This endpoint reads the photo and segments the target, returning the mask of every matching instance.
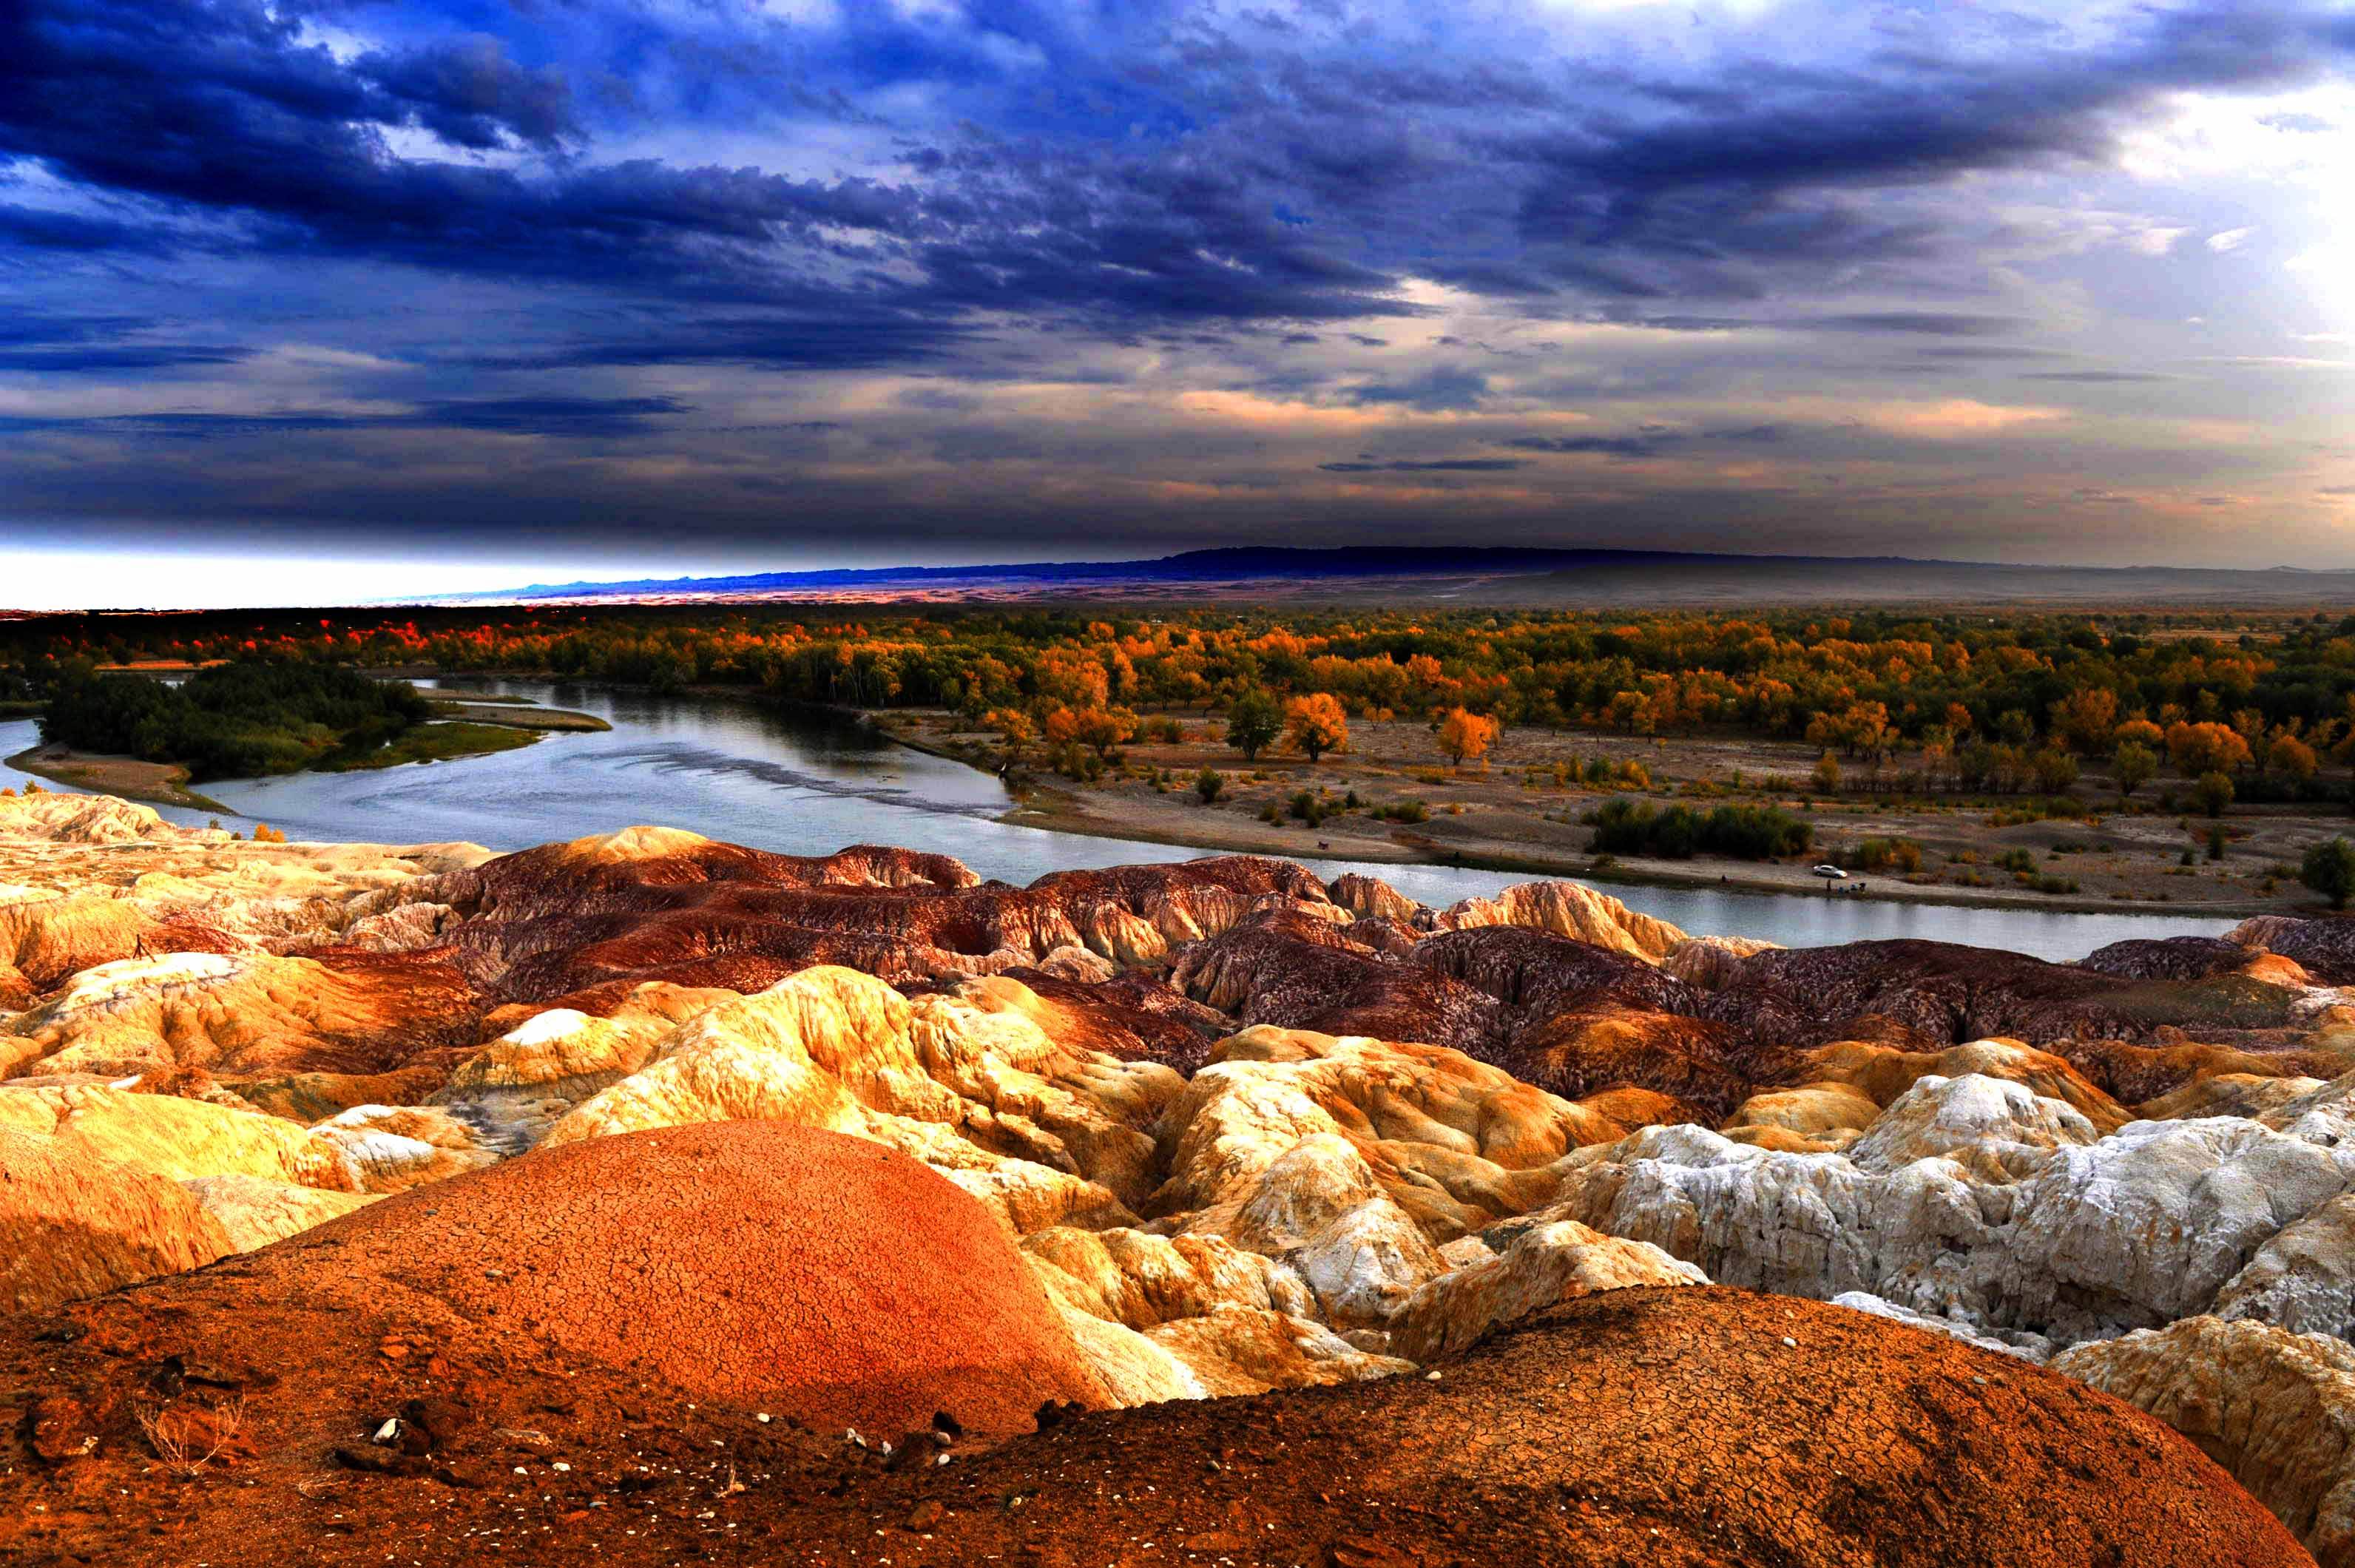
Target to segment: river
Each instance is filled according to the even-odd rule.
[[[1040,830],[996,821],[1013,802],[994,776],[899,745],[850,719],[824,713],[774,713],[735,702],[664,697],[549,681],[453,679],[418,684],[531,698],[545,705],[597,714],[614,727],[602,733],[555,733],[518,752],[385,770],[207,783],[201,792],[248,818],[269,823],[297,839],[415,843],[464,839],[506,850],[650,822],[773,851],[811,856],[865,842],[951,854],[984,876],[1023,884],[1051,870],[1196,859],[1205,851]],[[1795,947],[1910,936],[1996,947],[2067,961],[2122,937],[2222,933],[2235,922],[2160,914],[2083,913],[1612,884],[1606,889],[1630,906],[1695,933],[1760,937]],[[1433,906],[1496,891],[1530,875],[1415,865],[1366,864],[1295,856],[1326,878],[1360,869]],[[35,743],[32,720],[0,722],[0,758]],[[170,820],[202,827],[206,813],[159,807]],[[22,787],[24,775],[0,766],[0,784]]]

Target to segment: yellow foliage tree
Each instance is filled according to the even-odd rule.
[[[1125,708],[1101,709],[1090,708],[1080,711],[1076,716],[1075,740],[1095,751],[1099,757],[1107,756],[1111,748],[1134,736],[1138,727],[1138,716]]]
[[[1493,718],[1476,714],[1459,707],[1450,710],[1442,720],[1437,731],[1440,746],[1455,766],[1461,767],[1465,761],[1483,758],[1495,738],[1497,725]]]
[[[984,726],[998,734],[1002,740],[1006,755],[1009,761],[1018,761],[1023,748],[1038,736],[1037,727],[1027,714],[1013,709],[996,709],[986,713],[983,720]]]
[[[2165,738],[2172,763],[2183,776],[2192,779],[2210,773],[2226,773],[2248,765],[2253,759],[2249,746],[2242,735],[2225,724],[2211,721],[2198,723],[2178,722],[2169,728]]]
[[[1315,763],[1327,752],[1347,749],[1348,731],[1345,713],[1337,699],[1330,693],[1319,692],[1292,699],[1284,708],[1284,732],[1287,743]]]

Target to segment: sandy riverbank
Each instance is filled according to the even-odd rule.
[[[64,746],[43,743],[5,759],[6,766],[77,789],[144,802],[235,815],[218,802],[186,788],[187,770],[179,764],[149,763],[128,757],[77,752]]]
[[[577,732],[601,732],[612,730],[610,722],[592,715],[570,710],[545,709],[516,702],[435,701],[433,710],[439,718],[530,731]]]

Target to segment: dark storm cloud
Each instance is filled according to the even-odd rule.
[[[1344,395],[1354,404],[1400,404],[1428,411],[1467,410],[1477,406],[1489,389],[1489,378],[1482,373],[1455,368],[1441,368],[1401,380],[1361,383],[1344,389]]]
[[[1879,312],[1826,315],[1793,325],[1850,332],[1899,334],[1954,337],[1987,337],[2015,334],[2034,325],[2022,317],[1926,312]]]
[[[0,370],[37,372],[48,374],[100,374],[155,370],[187,367],[232,365],[250,356],[250,350],[232,346],[179,345],[145,347],[0,347]]]
[[[746,244],[824,227],[893,229],[910,221],[912,197],[866,181],[797,181],[748,168],[677,168],[650,159],[555,169],[529,179],[513,169],[388,155],[381,131],[414,123],[459,149],[551,142],[570,124],[560,81],[512,68],[487,40],[465,39],[405,54],[369,54],[346,68],[323,47],[302,42],[298,22],[242,0],[28,0],[0,18],[0,152],[34,159],[81,187],[250,220],[250,243],[262,250],[319,247],[462,270],[520,269],[606,279],[679,261],[679,246]],[[703,265],[724,275],[723,256]]]
[[[1632,459],[1654,457],[1681,438],[1663,435],[1636,435],[1620,437],[1593,436],[1569,437],[1523,437],[1508,440],[1500,444],[1520,450],[1554,453],[1606,455]]]
[[[1925,360],[1977,361],[1991,362],[2012,359],[2065,359],[2074,357],[2065,352],[2015,345],[1954,345],[1926,347],[1915,350],[1915,357]]]
[[[1508,439],[1498,443],[1516,450],[1561,454],[1595,454],[1632,460],[1654,458],[1695,443],[1772,443],[1784,440],[1786,433],[1781,425],[1762,425],[1689,432],[1667,429],[1642,430],[1626,435],[1559,436],[1529,436]]]
[[[34,252],[144,252],[160,255],[174,248],[176,237],[159,226],[0,202],[0,249]]]
[[[1214,472],[1150,422],[1087,455],[999,409],[926,409],[884,397],[835,408],[828,379],[903,372],[968,383],[1124,389],[1147,357],[1169,391],[1222,389],[1402,420],[1594,401],[1604,434],[1503,442],[1531,457],[1316,463],[1316,452],[1271,453],[1255,486],[1327,472],[1617,472],[1535,459],[1582,453],[1630,460],[1780,433],[1730,422],[1772,411],[1761,389],[1837,397],[1826,364],[1870,355],[1976,385],[1975,365],[2065,358],[2009,245],[2023,232],[1984,190],[2006,176],[2091,177],[2181,94],[2284,89],[2344,71],[2355,24],[2341,9],[2197,0],[2043,27],[1959,6],[1854,10],[1799,0],[1753,30],[1720,18],[1587,17],[1304,5],[1289,15],[1156,0],[1119,7],[994,0],[940,9],[852,0],[788,24],[751,6],[591,0],[0,0],[0,303],[101,318],[124,287],[206,289],[210,314],[0,338],[5,384],[105,398],[62,411],[16,400],[10,430],[73,437],[73,463],[28,440],[0,464],[0,487],[41,514],[234,515],[248,498],[193,462],[133,505],[140,458],[168,442],[272,438],[238,483],[365,519],[410,517],[442,496],[454,516],[517,517],[512,475],[455,456],[415,475],[350,463],[348,435],[387,431],[706,442],[714,496],[742,490],[750,463],[723,438],[824,424],[850,433],[820,448],[1040,464],[990,516],[1068,507],[1141,480]],[[725,535],[778,538],[775,517],[638,474],[610,474],[614,508],[660,503]],[[1461,307],[1428,283],[1469,294],[1483,318],[1431,345],[1417,321]],[[1635,402],[1723,389],[1755,411],[1695,412]],[[2157,351],[2071,336],[2084,359],[2160,362]],[[1571,328],[1601,323],[1661,333],[1633,349]],[[181,400],[163,389],[209,374],[239,395]],[[2090,369],[2040,377],[2097,389],[2137,373]],[[139,449],[112,470],[91,453],[109,437]],[[160,383],[142,414],[120,396],[144,376]]]
[[[499,39],[480,34],[442,40],[404,53],[372,53],[357,59],[352,70],[405,109],[415,123],[451,145],[478,150],[498,147],[512,139],[544,148],[577,133],[569,82],[555,69],[525,70],[507,59]]]
[[[1005,138],[977,122],[906,154],[912,183],[570,157],[534,166],[389,154],[383,132],[413,127],[458,155],[591,142],[564,69],[518,62],[499,37],[464,31],[340,59],[304,31],[302,14],[245,0],[22,0],[0,24],[0,147],[81,187],[242,221],[261,250],[332,251],[433,267],[675,288],[786,304],[815,295],[947,317],[973,309],[1065,311],[1087,321],[1328,320],[1393,312],[1403,243],[1428,252],[1423,270],[1473,290],[1659,297],[1744,263],[1912,251],[1931,242],[1919,222],[1806,199],[1806,193],[1934,179],[2105,152],[2122,113],[2161,91],[2295,80],[2346,37],[2331,19],[2222,6],[2158,16],[2097,59],[2032,53],[2002,67],[1891,55],[1870,73],[1765,71],[1746,81],[1623,81],[1589,109],[1519,61],[1444,52],[1430,59],[1308,54],[1270,19],[1248,37],[1173,10],[1174,60],[1116,30],[1099,45],[1039,13],[1010,10],[990,23],[1063,66],[1072,100],[1166,132],[1143,152],[1092,139]],[[978,92],[1003,72],[977,45],[850,5],[842,35],[805,50],[858,86],[924,80]],[[1491,252],[1508,231],[1464,222],[1442,187],[1471,177],[1515,192],[1520,258],[1448,253],[1467,245]],[[1969,336],[2010,329],[1998,318],[1924,312],[1824,316],[1827,328]],[[782,69],[771,38],[674,38],[647,20],[666,64],[689,59],[723,77],[730,52]],[[133,239],[118,218],[18,218],[18,243],[90,247]],[[1490,133],[1473,113],[1526,123]],[[1031,101],[1020,125],[1055,124]]]
[[[777,316],[697,319],[668,323],[659,335],[609,336],[519,352],[494,352],[466,356],[454,362],[476,369],[532,371],[675,364],[738,364],[774,369],[871,369],[899,365],[918,366],[939,359],[952,348],[983,340],[985,336],[951,322],[896,314],[847,310],[824,317]]]
[[[2034,381],[2104,385],[2171,381],[2177,379],[2161,374],[2110,370],[2024,372],[2019,379]]]
[[[1526,465],[1520,459],[1447,459],[1425,461],[1402,460],[1328,462],[1318,465],[1322,471],[1341,474],[1388,472],[1410,473],[1460,472],[1497,472],[1516,470]]]
[[[1889,50],[1864,69],[1809,71],[1746,84],[1704,83],[1684,100],[1695,112],[1646,123],[1625,114],[1511,140],[1509,150],[1544,170],[1518,208],[1525,238],[1650,250],[1710,266],[1727,257],[1854,260],[1859,253],[1904,251],[1928,238],[1918,227],[1808,197],[1849,190],[1928,186],[1995,171],[2063,167],[2114,158],[2126,119],[2168,94],[2190,91],[2252,89],[2312,80],[2355,43],[2349,17],[2328,10],[2216,4],[2149,14],[2141,27],[2095,55],[2033,48],[2007,50],[2003,58],[1939,59],[1919,50]]]
[[[0,429],[111,432],[185,441],[323,432],[442,430],[579,438],[605,438],[640,434],[653,428],[654,419],[693,412],[693,407],[663,398],[538,398],[440,400],[399,414],[355,414],[324,411],[293,411],[260,414],[176,412],[96,416],[0,416]]]
[[[240,346],[208,342],[156,341],[158,331],[169,331],[169,325],[129,315],[60,315],[28,312],[0,319],[0,370],[64,376],[116,374],[233,365],[250,357],[251,350]]]

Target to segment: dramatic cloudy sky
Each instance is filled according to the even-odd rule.
[[[2355,565],[2355,10],[2347,6],[1582,0],[7,0],[0,5],[0,602],[344,593],[525,576],[1110,555],[1237,541],[1611,543],[2049,560]]]

